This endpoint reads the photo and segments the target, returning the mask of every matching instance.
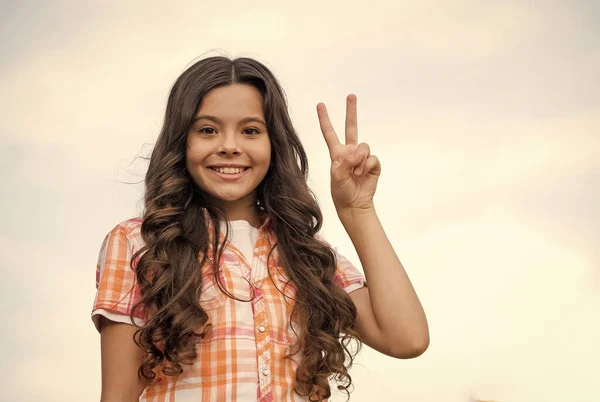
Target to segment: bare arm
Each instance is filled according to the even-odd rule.
[[[138,382],[137,372],[144,352],[133,342],[133,336],[137,328],[133,325],[113,322],[101,316],[101,352],[102,374],[102,387],[101,402],[137,402],[145,387]]]
[[[418,356],[426,350],[429,344],[429,334],[427,320],[420,302],[410,280],[387,237],[374,210],[367,212],[348,215],[341,214],[340,217],[355,247],[364,270],[368,287],[354,291],[350,295],[357,308],[358,316],[356,328],[366,344],[383,353],[398,358],[409,358]]]

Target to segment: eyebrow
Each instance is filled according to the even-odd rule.
[[[199,120],[203,119],[210,120],[214,122],[219,124],[223,124],[223,121],[217,117],[209,115],[200,115],[195,117],[192,123],[194,123]],[[266,125],[265,121],[257,117],[247,117],[242,119],[237,123],[240,124],[244,124],[250,122],[257,122],[265,126],[266,128]]]

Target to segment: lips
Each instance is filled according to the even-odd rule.
[[[240,180],[250,171],[250,167],[235,167],[237,168],[229,167],[210,167],[209,169],[219,180],[227,182],[234,182]]]

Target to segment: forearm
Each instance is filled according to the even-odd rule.
[[[364,270],[369,290],[369,295],[373,312],[380,331],[388,339],[400,339],[415,345],[427,345],[429,341],[428,325],[424,311],[410,280],[392,246],[374,209],[356,212],[339,212],[340,219],[354,245]]]

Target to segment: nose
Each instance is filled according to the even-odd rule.
[[[238,142],[235,135],[230,133],[222,136],[222,141],[219,147],[219,154],[224,155],[230,154],[233,155],[237,155],[241,153]]]

